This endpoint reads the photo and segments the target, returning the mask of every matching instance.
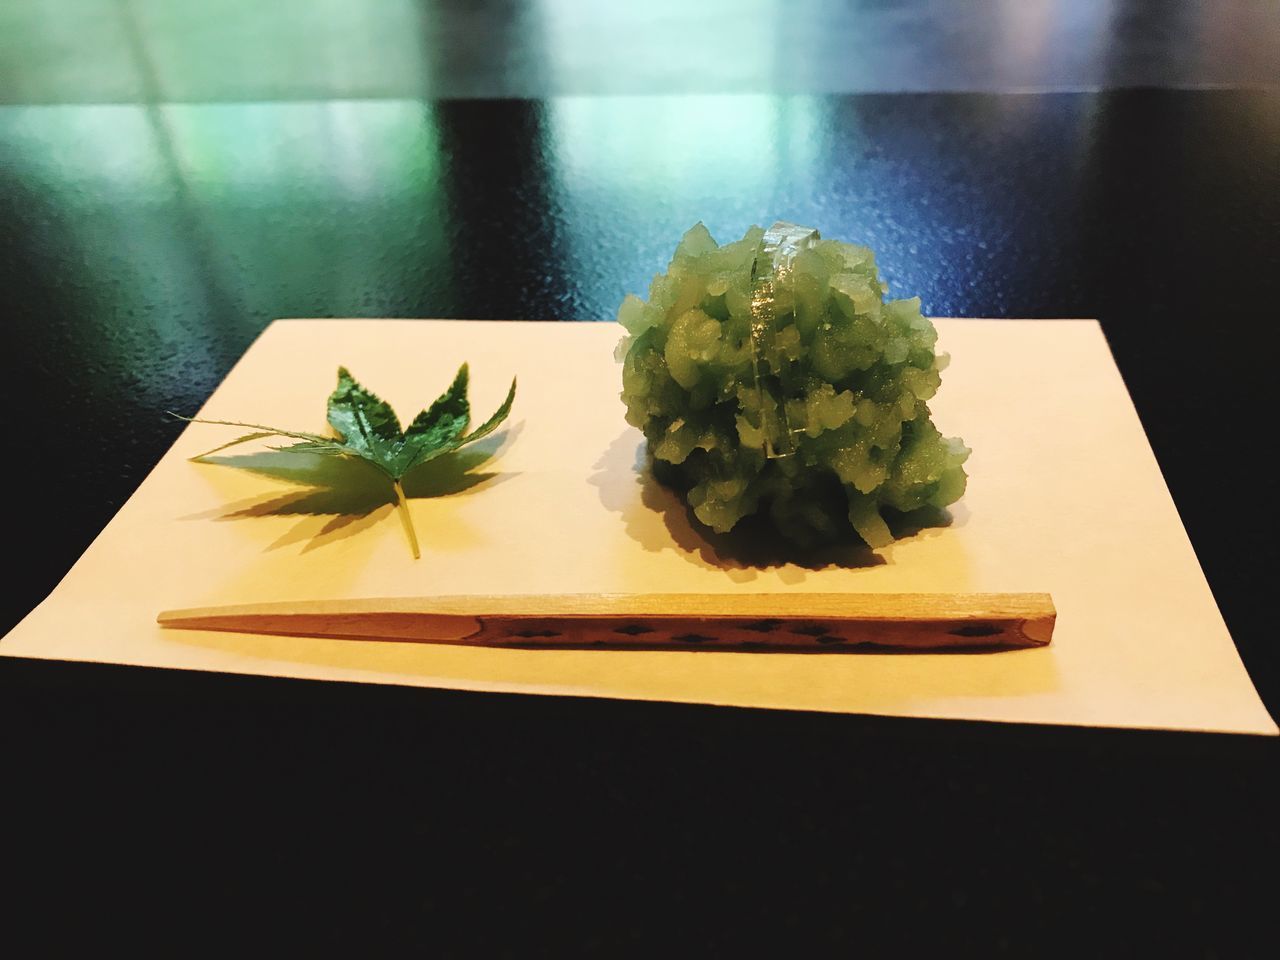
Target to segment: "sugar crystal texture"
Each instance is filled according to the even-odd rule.
[[[894,539],[886,518],[953,504],[965,491],[967,449],[960,440],[944,438],[932,423],[927,403],[938,390],[947,355],[935,353],[936,331],[916,299],[887,300],[870,249],[812,235],[783,256],[771,239],[782,223],[766,231],[753,226],[741,240],[720,247],[700,222],[684,235],[665,274],[654,276],[647,301],[628,294],[617,315],[627,334],[619,346],[627,422],[644,431],[655,477],[683,494],[697,519],[715,532],[728,532],[745,517],[761,513],[788,540],[805,545],[862,540],[875,549]]]

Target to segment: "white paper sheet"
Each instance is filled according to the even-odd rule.
[[[48,599],[0,643],[2,655],[477,690],[577,695],[908,716],[1276,734],[1221,619],[1098,325],[1091,321],[939,320],[940,346],[954,358],[932,407],[940,430],[971,445],[970,486],[949,527],[922,530],[860,566],[753,566],[726,555],[694,529],[678,500],[636,471],[642,437],[623,422],[614,324],[322,320],[276,322],[262,335],[211,398],[201,415],[322,431],[325,401],[341,363],[408,417],[435,398],[464,359],[471,363],[473,407],[482,417],[499,404],[513,373],[521,380],[515,411],[493,458],[475,469],[492,475],[466,491],[410,501],[424,553],[414,562],[389,503],[358,517],[291,513],[330,505],[279,480],[186,459],[235,436],[231,428],[191,425]],[[153,624],[160,609],[286,600],[482,594],[679,592],[1051,592],[1059,610],[1055,640],[1049,648],[982,654],[753,654],[707,651],[515,650],[165,630]]]

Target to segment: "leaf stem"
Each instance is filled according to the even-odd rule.
[[[408,538],[412,553],[414,559],[420,559],[420,550],[405,494],[400,480],[394,480],[393,484],[398,502],[398,510]]]

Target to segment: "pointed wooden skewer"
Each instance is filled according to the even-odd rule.
[[[913,649],[1033,647],[1049,644],[1057,615],[1050,595],[1040,593],[958,594],[688,594],[480,596],[398,599],[290,602],[163,611],[156,619],[162,627],[348,639],[451,643],[495,647],[674,649],[840,651],[866,646]]]

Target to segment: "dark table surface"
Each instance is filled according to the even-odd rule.
[[[0,260],[10,350],[3,383],[11,439],[8,586],[0,597],[0,629],[7,629],[46,594],[155,463],[176,434],[162,410],[193,411],[271,318],[364,316],[587,320],[611,317],[624,292],[642,291],[684,229],[701,218],[721,240],[781,217],[873,246],[894,296],[920,295],[932,316],[1099,317],[1230,630],[1273,715],[1280,704],[1274,620],[1265,605],[1276,561],[1270,414],[1280,282],[1280,93],[1140,90],[1113,93],[571,98],[543,101],[360,101],[0,107]],[[999,726],[350,686],[0,659],[0,737],[5,871],[21,880],[7,916],[56,940],[77,929],[237,942],[266,921],[287,939],[552,952],[565,945],[721,952],[774,935],[848,945],[917,942],[1015,953],[1123,953],[1161,946],[1179,955],[1238,956],[1272,920],[1280,795],[1275,741],[1202,735]]]

